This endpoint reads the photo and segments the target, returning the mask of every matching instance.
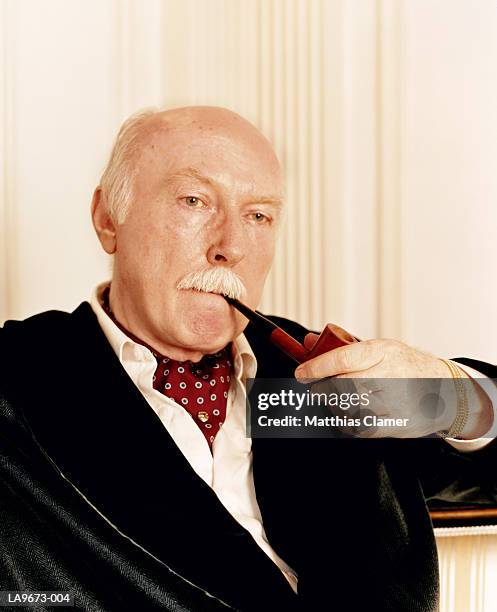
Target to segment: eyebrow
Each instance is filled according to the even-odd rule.
[[[255,204],[267,204],[275,206],[279,208],[283,206],[283,199],[280,197],[258,197],[254,198],[251,198],[251,202]]]
[[[167,177],[165,185],[172,183],[179,179],[186,178],[192,178],[198,181],[214,188],[216,187],[215,181],[204,175],[197,169],[193,167],[187,167]],[[262,196],[260,197],[250,197],[251,202],[259,204],[270,204],[279,207],[283,206],[283,198],[278,196]]]

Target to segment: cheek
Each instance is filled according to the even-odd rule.
[[[116,261],[119,265],[120,274],[130,281],[137,282],[142,285],[150,287],[158,276],[162,277],[166,262],[170,259],[171,241],[165,239],[161,236],[160,225],[149,215],[142,215],[140,219],[130,219],[130,224],[126,221],[119,236],[116,257]]]
[[[170,247],[180,251],[182,250],[190,254],[194,251],[199,250],[205,242],[210,220],[210,216],[206,214],[201,214],[195,213],[187,208],[173,203],[160,206],[160,214],[157,216],[154,229],[156,233],[155,239],[161,244],[165,243]]]
[[[262,238],[260,236],[256,241],[252,252],[255,254],[254,261],[255,265],[261,270],[267,270],[270,268],[274,258],[276,242],[274,234],[271,234]]]
[[[149,268],[166,264],[176,265],[182,263],[178,261],[185,258],[186,262],[193,257],[193,250],[201,244],[202,232],[202,220],[186,214],[176,206],[166,206],[159,202],[145,214],[141,214],[139,218],[132,219],[125,229],[122,242],[124,252],[133,253],[132,257],[136,260],[138,267]]]
[[[251,256],[246,261],[246,278],[253,288],[261,288],[269,272],[274,259],[275,247],[275,242],[274,238],[260,239],[256,240],[250,250]]]

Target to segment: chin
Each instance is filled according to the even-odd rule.
[[[210,334],[209,335],[203,334],[195,334],[195,339],[193,343],[196,349],[200,350],[202,353],[207,354],[215,353],[222,349],[235,338],[234,334],[228,333],[225,328],[223,332],[216,335]]]
[[[221,296],[213,294],[188,291],[182,294],[182,304],[178,309],[180,325],[177,327],[180,331],[181,343],[184,347],[190,347],[190,350],[204,354],[212,354],[222,349],[238,335],[240,326],[237,315]]]
[[[196,317],[193,321],[186,322],[185,329],[185,339],[188,338],[186,345],[190,346],[192,350],[199,351],[205,354],[215,353],[223,348],[237,336],[235,326],[232,321],[221,320],[218,318],[212,320],[207,316]]]

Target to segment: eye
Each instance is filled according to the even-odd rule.
[[[255,212],[250,214],[251,218],[258,224],[270,223],[272,219],[268,216],[260,212]]]
[[[190,208],[197,209],[201,208],[205,206],[205,204],[201,199],[194,196],[190,196],[180,199]]]

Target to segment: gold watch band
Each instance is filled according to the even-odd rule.
[[[468,398],[463,376],[460,369],[450,361],[445,359],[440,359],[446,364],[450,371],[455,385],[457,397],[457,412],[456,417],[449,430],[445,430],[437,432],[440,437],[445,438],[456,438],[461,435],[467,423],[469,414]]]

